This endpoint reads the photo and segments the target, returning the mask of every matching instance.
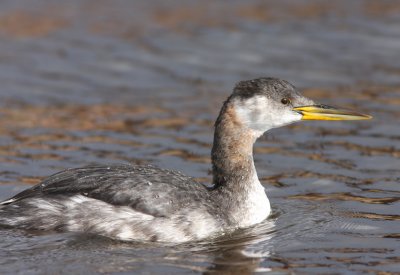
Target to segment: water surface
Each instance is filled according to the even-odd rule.
[[[360,122],[308,122],[273,130],[260,139],[255,148],[255,159],[259,176],[269,195],[273,209],[273,216],[261,224],[218,239],[180,245],[117,242],[96,236],[4,230],[0,230],[0,274],[169,273],[202,273],[243,274],[255,272],[278,274],[342,273],[393,274],[400,272],[400,129],[398,125],[400,114],[400,4],[389,1],[281,1],[234,1],[226,2],[204,1],[112,1],[93,1],[7,0],[0,2],[0,199],[6,198],[38,182],[44,177],[63,169],[97,163],[148,163],[185,172],[206,183],[211,180],[209,154],[212,142],[213,122],[223,101],[237,81],[262,76],[273,76],[287,79],[316,101],[357,109],[373,115],[375,120]]]

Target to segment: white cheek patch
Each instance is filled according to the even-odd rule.
[[[290,107],[281,106],[265,96],[260,95],[258,96],[254,96],[248,99],[242,101],[238,100],[234,103],[236,114],[239,120],[253,130],[261,133],[261,134],[270,129],[283,126],[300,120],[302,116],[296,112],[292,111]]]

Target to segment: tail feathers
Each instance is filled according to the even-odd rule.
[[[18,200],[14,198],[10,198],[10,199],[0,202],[0,205],[8,205]]]

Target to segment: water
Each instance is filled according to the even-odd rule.
[[[212,140],[212,125],[222,103],[237,81],[262,76],[277,76],[288,80],[303,90],[305,95],[323,103],[354,108],[373,115],[375,120],[360,122],[319,122],[301,123],[272,131],[259,140],[255,149],[255,159],[259,175],[269,195],[274,212],[271,218],[259,225],[218,239],[180,245],[114,242],[97,236],[0,230],[0,273],[4,274],[173,273],[210,273],[243,274],[255,272],[276,274],[301,273],[395,274],[400,272],[400,153],[398,120],[400,116],[400,30],[399,3],[387,1],[271,1],[226,2],[204,1],[112,1],[93,1],[6,0],[0,3],[0,198],[6,198],[38,182],[44,177],[62,169],[96,163],[149,163],[183,172],[206,182],[210,181],[209,153]]]

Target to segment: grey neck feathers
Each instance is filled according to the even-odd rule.
[[[225,190],[229,190],[248,189],[256,176],[253,159],[253,147],[256,137],[252,131],[244,126],[237,118],[233,105],[228,99],[225,103],[215,124],[214,142],[211,155],[212,159],[213,179],[213,184],[216,189],[223,186]]]

